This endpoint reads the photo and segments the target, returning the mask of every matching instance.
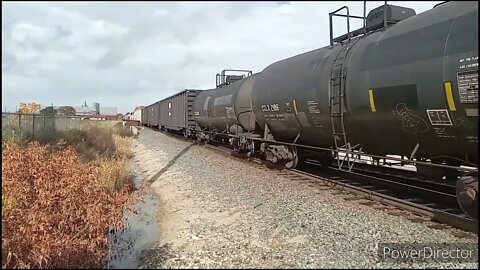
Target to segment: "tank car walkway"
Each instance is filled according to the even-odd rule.
[[[323,189],[310,183],[292,180],[244,160],[238,159],[199,145],[194,145],[146,128],[141,130],[135,148],[135,158],[145,178],[153,181],[151,186],[161,199],[160,207],[161,219],[159,223],[161,236],[156,245],[144,254],[141,265],[146,268],[331,268],[447,267],[452,268],[477,267],[477,264],[455,263],[443,264],[433,263],[409,263],[395,264],[378,261],[378,244],[385,243],[422,243],[463,242],[476,243],[477,239],[464,239],[455,237],[453,229],[441,230],[433,228],[432,223],[415,223],[402,216],[391,215],[386,211],[362,204],[357,200],[348,200],[349,195],[338,195],[336,190]]]

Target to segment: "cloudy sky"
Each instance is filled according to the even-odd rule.
[[[20,102],[37,102],[43,105],[69,105],[80,106],[86,101],[88,105],[98,101],[101,106],[119,107],[119,112],[124,113],[139,105],[147,105],[186,88],[199,89],[213,88],[215,84],[215,74],[226,68],[245,69],[259,72],[273,62],[328,45],[329,41],[328,13],[344,5],[349,6],[351,14],[360,16],[363,12],[363,2],[332,1],[328,2],[281,2],[2,2],[2,110],[13,111]],[[411,7],[418,13],[426,11],[439,2],[409,2],[393,1],[389,4]],[[334,20],[336,35],[345,34],[346,28],[341,17]],[[367,12],[384,2],[367,2]],[[358,28],[363,24],[355,19],[352,29]]]

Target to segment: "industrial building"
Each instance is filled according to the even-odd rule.
[[[136,106],[133,112],[129,112],[125,114],[124,120],[132,120],[141,121],[141,112],[144,107],[145,106]]]
[[[117,117],[118,112],[118,108],[116,107],[101,107],[100,104],[95,102],[92,106],[87,106],[86,101],[85,104],[81,106],[70,106],[70,107],[74,108],[76,112],[76,116],[80,116],[86,118],[112,119]],[[53,108],[57,110],[62,107],[64,106],[68,106],[70,105],[64,105],[60,106],[53,106]],[[48,106],[42,106],[42,109],[46,107],[50,107]]]

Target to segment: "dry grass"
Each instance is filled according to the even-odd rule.
[[[115,155],[121,158],[131,158],[135,155],[131,149],[132,149],[132,139],[130,138],[126,138],[116,134],[113,135],[113,140],[116,148],[116,152]]]
[[[15,206],[14,202],[13,197],[9,191],[5,190],[4,191],[2,186],[2,221],[6,215],[7,217],[13,208],[14,209]]]
[[[96,162],[96,167],[95,171],[97,183],[101,186],[107,187],[112,192],[120,189],[126,186],[132,186],[133,174],[129,167],[128,161],[126,159],[106,158],[108,159],[103,159]]]
[[[91,127],[110,128],[114,128],[115,126],[122,125],[122,121],[111,120],[103,121],[93,121],[95,120],[87,121],[88,120],[84,121],[84,125],[83,126],[87,128]]]
[[[130,131],[129,127],[125,127],[121,126],[122,127],[116,127],[114,131],[114,132],[122,137],[132,137],[135,135]]]
[[[64,132],[58,131],[46,131],[37,135],[37,141],[43,144],[47,144],[60,148],[72,145],[77,151],[82,162],[87,162],[103,158],[119,157],[122,158],[126,157],[129,158],[133,156],[133,154],[130,149],[131,145],[131,138],[133,135],[128,129],[124,129],[120,121],[120,125],[110,126],[97,126],[92,124],[88,127],[81,130],[73,130]],[[25,141],[22,145],[26,145]]]
[[[123,137],[114,133],[112,136],[115,147],[115,153],[110,157],[102,158],[97,161],[97,167],[96,172],[97,178],[97,182],[103,186],[107,187],[111,190],[117,190],[126,185],[132,185],[133,174],[128,163],[128,159],[132,158],[135,155],[131,149],[132,145],[132,139]]]
[[[96,127],[95,126],[81,131],[73,132],[73,137],[69,142],[67,139],[67,143],[76,145],[76,149],[79,153],[82,159],[82,160],[89,161],[95,160],[99,157],[110,157],[116,154],[116,148],[111,129]]]

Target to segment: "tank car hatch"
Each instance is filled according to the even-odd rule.
[[[413,9],[404,7],[397,6],[386,4],[386,19],[384,14],[385,4],[370,11],[366,19],[366,30],[371,31],[379,29],[385,26],[385,18],[388,25],[394,24],[400,21],[416,15],[416,13]]]
[[[233,83],[240,80],[244,78],[246,76],[238,75],[228,75],[230,76],[226,76],[226,83],[229,84]]]
[[[250,70],[242,70],[226,69],[216,75],[216,87],[223,87],[230,84],[243,79],[252,75],[252,71]]]
[[[416,15],[416,13],[413,9],[409,8],[392,5],[387,4],[385,0],[385,4],[370,11],[366,17],[366,1],[364,1],[363,12],[363,16],[359,16],[351,15],[347,6],[342,7],[333,12],[329,13],[330,35],[330,46],[332,46],[336,43],[341,43],[347,40],[349,43],[351,39],[360,35],[366,35],[373,31],[388,27],[408,18]],[[347,18],[347,33],[333,39],[333,23],[332,16],[344,17]],[[361,28],[351,31],[350,28],[350,19],[360,19],[364,22]],[[346,14],[338,14],[342,10],[346,10]]]

